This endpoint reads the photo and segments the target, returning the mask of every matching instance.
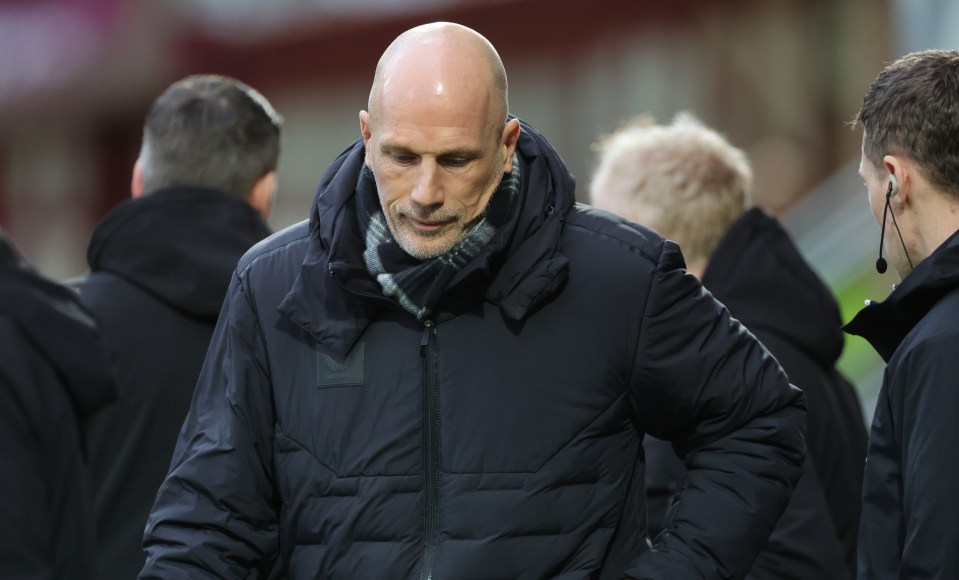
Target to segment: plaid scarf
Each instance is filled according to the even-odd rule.
[[[427,318],[432,312],[453,276],[467,265],[493,237],[498,229],[509,219],[521,186],[518,158],[514,157],[512,172],[504,175],[483,213],[466,235],[447,252],[432,259],[422,260],[412,257],[401,248],[388,228],[380,203],[372,170],[364,165],[356,186],[357,216],[366,247],[363,256],[366,267],[382,288],[385,295],[394,299],[406,310],[420,321]]]

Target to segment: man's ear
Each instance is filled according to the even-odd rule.
[[[910,164],[901,157],[889,154],[884,156],[883,163],[888,175],[887,179],[887,183],[891,182],[894,186],[893,193],[889,201],[896,201],[901,205],[905,204],[911,201],[911,188],[913,176],[912,177]]]
[[[365,151],[365,163],[368,167],[372,167],[371,162],[371,151],[370,146],[371,134],[369,114],[366,110],[361,110],[359,113],[360,126],[361,130],[361,134],[364,141]]]
[[[144,193],[143,166],[141,159],[138,158],[135,163],[133,169],[131,181],[131,196],[134,198],[140,198]]]
[[[503,173],[511,173],[512,167],[513,157],[520,133],[521,129],[519,120],[516,118],[512,118],[505,125],[501,138],[501,143],[505,150]]]
[[[247,203],[266,221],[269,217],[270,212],[273,206],[277,187],[277,174],[275,170],[265,174],[256,181],[247,199]]]

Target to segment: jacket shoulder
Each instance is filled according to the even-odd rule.
[[[595,251],[613,251],[617,248],[632,253],[654,265],[660,263],[667,248],[667,244],[678,251],[678,247],[670,242],[666,242],[658,233],[640,224],[628,220],[610,212],[576,202],[566,217],[566,232],[573,234],[583,234],[584,243],[594,246]]]
[[[309,220],[302,220],[283,229],[262,240],[250,248],[239,260],[236,269],[237,273],[242,276],[252,268],[257,268],[264,260],[276,258],[283,259],[283,257],[301,262],[310,238]]]
[[[943,336],[955,337],[957,332],[954,322],[959,314],[959,285],[940,298],[918,322],[915,327],[915,334],[917,339],[936,339]]]
[[[959,333],[954,322],[959,314],[959,288],[955,288],[945,294],[929,307],[928,311],[907,330],[900,341],[892,346],[887,361],[887,370],[896,370],[903,366],[913,365],[917,355],[938,349],[941,345],[959,346]],[[944,357],[941,362],[959,369],[959,359]],[[876,321],[869,322],[876,327],[883,320],[876,317]]]

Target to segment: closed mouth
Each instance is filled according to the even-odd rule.
[[[452,222],[452,220],[433,221],[419,220],[408,216],[407,219],[416,229],[427,231],[433,231],[441,228]]]

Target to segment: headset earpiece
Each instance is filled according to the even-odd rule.
[[[883,274],[887,269],[887,262],[882,256],[886,220],[889,213],[890,201],[891,196],[898,192],[898,184],[897,179],[894,174],[890,174],[888,180],[887,190],[882,219],[879,252],[879,257],[876,262],[876,269],[879,274]],[[891,214],[893,223],[902,245],[904,255],[909,263],[910,270],[914,267],[907,250],[902,234],[895,217],[895,211]]]

